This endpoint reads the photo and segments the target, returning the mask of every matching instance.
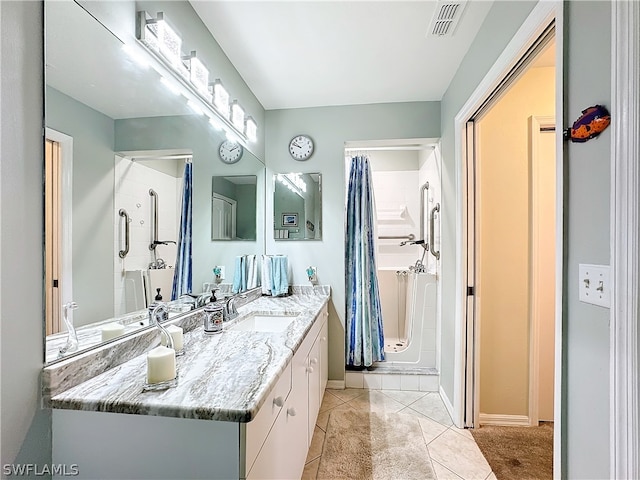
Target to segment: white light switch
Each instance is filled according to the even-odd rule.
[[[610,281],[610,267],[606,265],[579,264],[579,297],[580,301],[608,308],[610,307],[611,288]]]

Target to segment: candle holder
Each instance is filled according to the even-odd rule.
[[[166,390],[170,388],[176,388],[178,381],[178,375],[176,372],[176,377],[173,379],[161,382],[155,383],[145,383],[143,386],[143,392],[156,391],[162,391]]]
[[[147,380],[143,387],[143,392],[152,391],[159,391],[173,388],[177,386],[178,373],[175,364],[175,357],[177,354],[174,348],[174,342],[172,337],[158,319],[159,314],[163,314],[169,311],[165,303],[160,303],[149,308],[150,316],[150,323],[155,325],[161,331],[161,341],[164,337],[166,341],[166,350],[171,351],[173,356],[172,360],[173,362],[172,369],[175,369],[175,378],[152,383],[148,381],[149,373],[149,355],[147,358]],[[150,352],[157,352],[157,349],[164,349],[165,347],[160,346]],[[156,357],[155,360],[161,359],[162,355],[166,356],[166,354],[161,352],[160,357]],[[181,349],[183,354],[184,350],[185,349]]]

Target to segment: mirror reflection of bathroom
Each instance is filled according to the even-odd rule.
[[[171,300],[180,227],[180,212],[186,163],[191,161],[191,155],[187,154],[159,155],[152,157],[128,157],[116,156],[115,173],[115,184],[116,226],[116,245],[127,251],[119,250],[120,254],[115,256],[115,305],[114,312],[117,316],[145,309],[159,296],[166,302]],[[123,222],[129,222],[128,233]],[[127,218],[121,218],[123,209]]]
[[[274,240],[322,240],[322,190],[321,173],[293,173],[274,174]]]
[[[212,184],[211,221],[212,225],[211,240],[256,240],[256,213],[257,175],[236,175],[234,176],[213,176]]]
[[[345,150],[346,176],[348,180],[352,156],[363,155],[369,159],[375,208],[374,221],[376,229],[375,257],[383,323],[385,362],[376,363],[377,368],[383,368],[385,363],[397,368],[436,368],[436,338],[440,264],[438,260],[440,247],[440,195],[441,169],[438,139],[412,139],[411,142],[399,140],[366,143],[349,141]]]

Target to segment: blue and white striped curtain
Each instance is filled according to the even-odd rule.
[[[176,263],[174,275],[171,299],[175,300],[185,293],[192,293],[192,165],[191,161],[187,161],[185,165],[183,181],[183,187],[181,216]]]
[[[347,307],[346,312],[346,365],[351,366],[371,366],[374,362],[384,360],[384,342],[379,288],[376,273],[374,234],[374,209],[371,174],[368,157],[356,156],[351,159],[351,165],[347,197],[346,240],[345,258]]]

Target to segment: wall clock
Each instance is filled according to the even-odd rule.
[[[243,154],[243,147],[239,143],[227,140],[225,140],[220,144],[219,151],[219,156],[222,161],[227,164],[232,164],[238,162],[241,158]]]
[[[289,151],[292,157],[296,160],[302,161],[308,159],[313,153],[314,149],[314,145],[312,139],[307,135],[298,135],[292,139],[289,144]]]

